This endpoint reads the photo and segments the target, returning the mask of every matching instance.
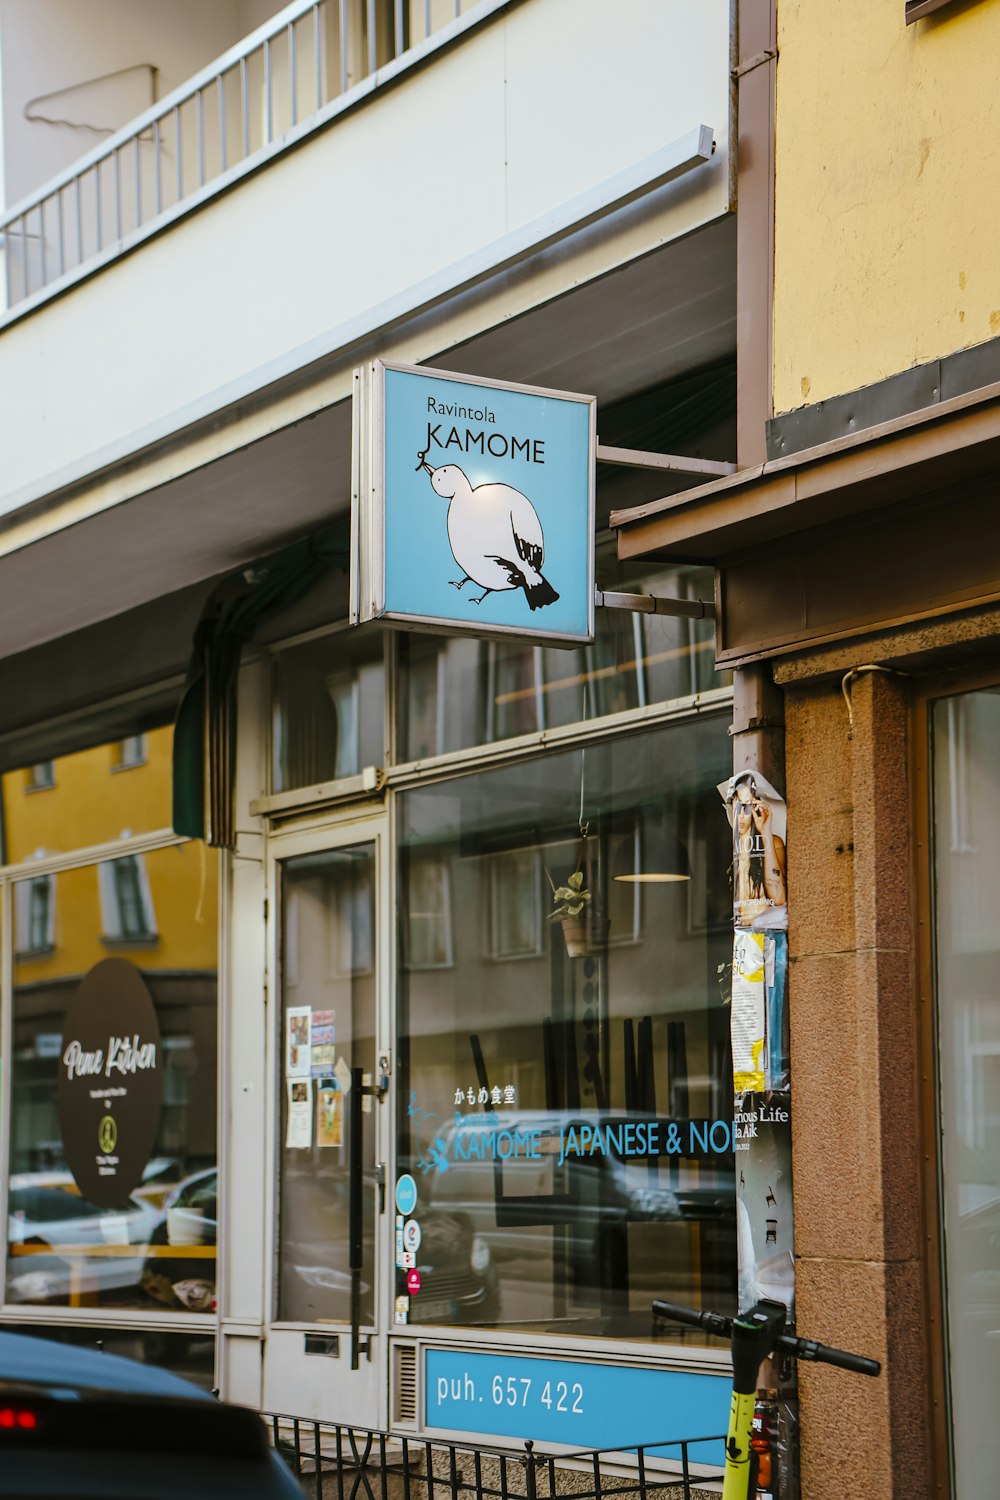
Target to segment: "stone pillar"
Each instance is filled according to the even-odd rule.
[[[926,1323],[912,873],[912,810],[906,678],[864,671],[850,681],[852,724],[839,679],[799,683],[786,688],[791,1061],[794,1093],[793,1158],[798,1328],[808,1336],[881,1359],[884,1373],[876,1381],[823,1366],[800,1366],[802,1494],[810,1500],[838,1500],[859,1485],[869,1500],[921,1500],[938,1491],[930,1471],[930,1407],[924,1372],[930,1367]]]

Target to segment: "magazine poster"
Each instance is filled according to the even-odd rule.
[[[335,1063],[335,1012],[331,1010],[313,1010],[311,1020],[311,1033],[310,1044],[311,1052],[310,1069],[313,1076],[326,1078],[333,1075]]]
[[[286,1080],[287,1104],[286,1149],[306,1149],[312,1145],[313,1120],[312,1079],[308,1076],[300,1079],[292,1078]]]
[[[286,1010],[285,1071],[286,1078],[310,1077],[311,1068],[311,1028],[312,1010],[309,1006],[290,1007]]]
[[[791,1185],[791,1103],[789,1093],[755,1092],[738,1093],[735,1100],[735,1166],[736,1172],[739,1310],[743,1312],[763,1298],[783,1303],[794,1318],[793,1223]]]
[[[757,931],[787,929],[786,823],[787,811],[784,800],[758,771],[743,771],[717,787],[725,802],[733,840],[733,920],[736,927]]]

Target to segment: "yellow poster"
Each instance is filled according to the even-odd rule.
[[[317,1147],[343,1147],[343,1106],[344,1096],[333,1080],[322,1080],[317,1090]]]
[[[737,929],[734,934],[732,984],[731,995],[731,1030],[734,1084],[736,1091],[762,1091],[766,1088],[765,1073],[766,1009],[765,1002],[765,933]]]

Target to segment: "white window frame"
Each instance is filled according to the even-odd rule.
[[[107,947],[148,946],[159,939],[149,880],[144,855],[137,853],[127,853],[100,861],[97,866],[102,928],[101,940]],[[137,933],[125,933],[119,890],[114,866],[123,860],[133,861],[137,874],[140,905],[145,922],[144,929]]]
[[[115,758],[111,770],[115,773],[136,768],[146,764],[147,760],[146,734],[141,733],[125,737],[125,738],[115,743],[113,753]]]
[[[46,956],[55,950],[55,880],[51,872],[29,876],[17,882],[14,889],[16,936],[15,953],[19,961]],[[32,941],[33,913],[32,909],[35,890],[46,887],[48,903],[46,917],[46,931],[42,943]]]

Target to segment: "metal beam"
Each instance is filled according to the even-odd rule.
[[[597,462],[653,471],[663,471],[686,475],[720,478],[736,472],[736,463],[683,457],[654,452],[609,446],[597,444]]]
[[[597,590],[595,597],[596,606],[645,614],[714,619],[716,614],[715,606],[713,601],[679,599],[641,594],[623,593]]]

